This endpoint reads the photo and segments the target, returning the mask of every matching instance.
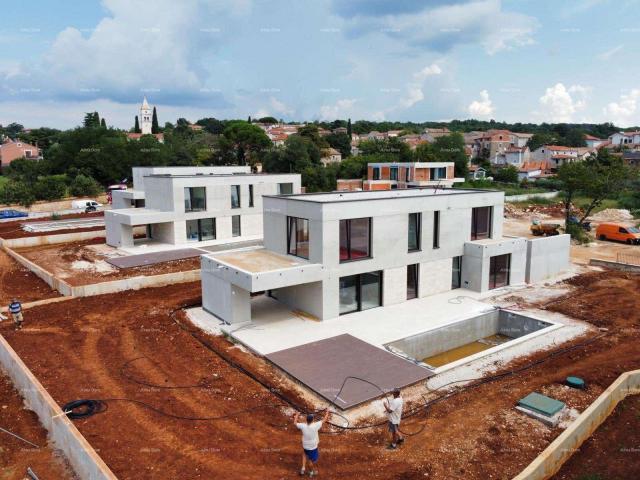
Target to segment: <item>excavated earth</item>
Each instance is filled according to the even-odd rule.
[[[61,296],[58,292],[52,289],[42,280],[29,270],[16,262],[7,253],[0,249],[0,306],[6,307],[13,298],[17,298],[23,303]]]
[[[18,332],[1,325],[2,333],[60,405],[79,398],[106,399],[106,411],[75,422],[78,428],[120,479],[213,478],[248,479],[295,478],[300,458],[300,434],[291,424],[290,411],[276,393],[303,407],[305,402],[272,366],[220,337],[209,336],[189,325],[178,308],[200,302],[200,285],[195,283],[78,299],[31,308],[24,330]],[[411,435],[398,451],[386,451],[386,433],[382,427],[351,431],[324,428],[321,437],[321,473],[326,478],[443,479],[511,479],[539,454],[562,430],[547,427],[513,410],[516,401],[535,390],[561,399],[581,412],[622,372],[640,368],[640,276],[620,272],[588,273],[571,281],[569,295],[534,306],[565,313],[608,329],[605,336],[574,339],[575,349],[552,357],[524,371],[462,392],[404,420],[402,429]],[[587,379],[587,391],[572,390],[561,384],[569,374]],[[547,357],[545,351],[501,367],[505,371]],[[229,364],[210,349],[232,359],[259,378],[260,384]],[[183,417],[224,417],[210,420],[191,420]]]

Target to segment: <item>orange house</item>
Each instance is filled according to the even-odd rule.
[[[0,163],[2,167],[6,167],[12,162],[20,158],[24,158],[36,160],[42,159],[41,153],[40,149],[36,146],[22,142],[19,140],[8,140],[0,146]]]

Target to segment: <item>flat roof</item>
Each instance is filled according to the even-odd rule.
[[[253,176],[257,177],[284,176],[289,176],[300,175],[295,173],[252,173],[239,172],[235,173],[213,173],[191,174],[182,174],[160,173],[145,175],[143,177],[179,178],[191,178],[214,177],[244,177]]]
[[[251,273],[261,273],[275,270],[279,270],[307,264],[305,260],[294,257],[281,255],[263,248],[258,249],[232,252],[212,255],[207,255],[214,260],[222,262],[232,267]]]
[[[343,191],[316,193],[277,195],[262,195],[266,198],[282,198],[290,200],[302,201],[320,203],[333,203],[355,201],[360,201],[425,197],[448,195],[457,195],[487,193],[504,193],[498,190],[476,189],[467,189],[439,188],[430,186],[428,187],[386,190],[356,191]]]

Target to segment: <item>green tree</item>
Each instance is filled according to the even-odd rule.
[[[494,180],[505,183],[518,183],[519,179],[518,174],[518,170],[514,165],[509,165],[502,168],[497,169],[494,175]]]
[[[235,147],[237,163],[245,165],[252,164],[258,161],[261,154],[272,145],[271,141],[260,127],[241,121],[234,121],[229,123],[223,132],[225,140],[222,145],[225,149],[231,146]]]
[[[160,133],[156,108],[154,105],[153,109],[152,118],[152,134],[155,134]]]
[[[468,164],[469,160],[465,150],[464,137],[459,133],[452,133],[452,134],[440,137],[435,140],[433,144],[433,149],[438,160],[442,162],[454,162],[455,175],[458,177],[466,178],[468,171]]]
[[[268,116],[260,118],[258,120],[259,123],[270,124],[277,124],[278,122],[279,121],[275,118],[271,116]]]
[[[351,137],[346,134],[342,133],[333,133],[325,137],[325,139],[330,146],[335,149],[339,151],[342,155],[343,160],[351,155]]]
[[[140,129],[138,116],[136,114],[135,119],[134,132],[132,133],[141,133],[141,129]]]
[[[202,126],[204,130],[212,134],[222,134],[225,127],[224,123],[219,120],[215,118],[204,118],[197,121],[196,124]]]
[[[573,129],[568,131],[566,135],[562,144],[566,146],[575,147],[586,147],[586,140],[584,132],[578,129]]]
[[[347,134],[351,140],[352,134],[352,125],[350,117],[347,122]]]
[[[39,178],[33,186],[33,193],[38,200],[49,200],[47,201],[57,200],[65,197],[67,193],[67,188],[65,175],[52,175]]]
[[[0,187],[0,204],[18,204],[27,207],[31,206],[35,201],[35,197],[30,187],[22,181],[9,181]]]
[[[78,174],[71,182],[69,188],[69,193],[73,196],[93,196],[98,194],[102,190],[99,184],[92,178],[88,176],[82,174]]]
[[[529,140],[527,144],[529,148],[532,152],[536,150],[540,147],[544,145],[551,145],[555,144],[557,140],[556,136],[550,133],[546,132],[542,132],[540,133],[535,133]]]
[[[562,183],[562,199],[565,210],[565,224],[568,225],[569,218],[572,214],[572,205],[574,199],[580,191],[584,190],[591,180],[591,174],[585,162],[573,162],[567,163],[560,166],[557,173],[558,178]]]
[[[106,122],[104,116],[101,120],[101,127],[103,128],[107,128]]]
[[[90,113],[86,113],[83,122],[83,126],[86,128],[95,128],[100,127],[100,118],[98,112],[88,112]]]

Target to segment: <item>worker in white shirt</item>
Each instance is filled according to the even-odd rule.
[[[391,400],[385,399],[383,403],[385,409],[388,417],[388,428],[391,435],[391,443],[389,447],[391,449],[396,449],[398,445],[405,441],[400,432],[399,427],[401,421],[403,405],[403,398],[402,400],[400,389],[397,388],[393,390],[393,397]]]
[[[295,425],[302,433],[302,448],[303,446],[302,463],[300,475],[305,476],[307,460],[310,464],[309,477],[318,476],[318,468],[317,464],[319,457],[319,452],[318,447],[319,441],[319,437],[318,433],[323,423],[329,418],[330,412],[327,408],[321,420],[314,422],[314,415],[309,413],[306,417],[306,422],[300,422],[300,415],[297,411],[293,419]]]

